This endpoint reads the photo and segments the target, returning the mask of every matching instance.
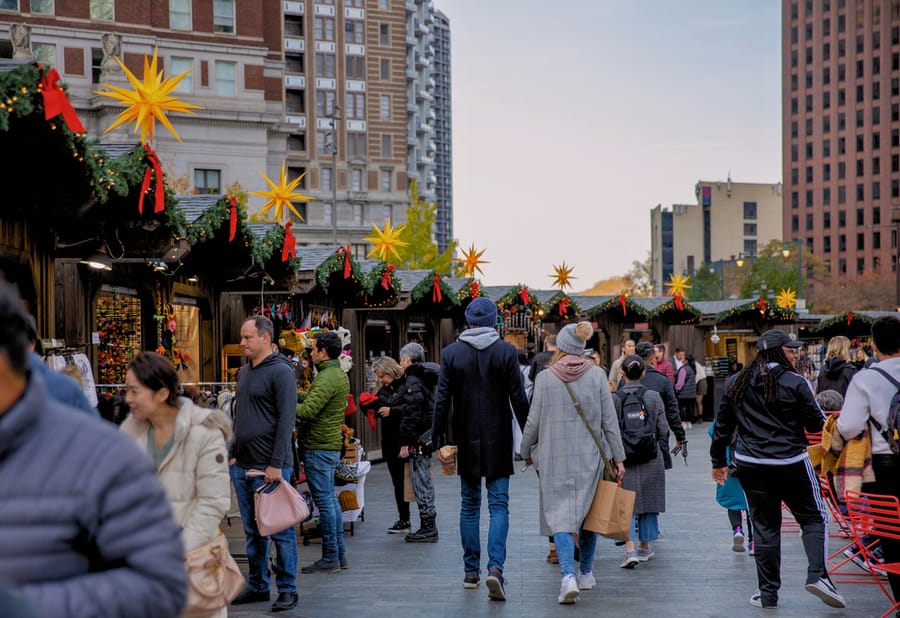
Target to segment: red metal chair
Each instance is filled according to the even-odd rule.
[[[848,519],[855,536],[860,539],[868,535],[900,541],[900,501],[893,496],[860,493],[847,489],[846,494],[846,502],[848,509]],[[872,552],[860,542],[861,554],[869,568],[872,577],[893,604],[880,618],[886,618],[900,607],[900,600],[895,601],[890,588],[882,578],[877,575],[876,568],[893,575],[900,575],[900,563],[881,563],[870,553]]]
[[[853,558],[859,551],[857,545],[862,543],[855,536],[849,521],[842,511],[827,477],[818,477],[822,495],[832,519],[838,525],[838,532],[830,532],[828,536],[850,541],[845,543],[827,557],[828,573],[834,583],[860,583],[871,584],[868,571],[862,570],[853,562]],[[869,543],[867,549],[871,550],[879,543],[876,539]],[[850,555],[845,554],[845,550],[852,550]],[[857,568],[849,568],[849,564],[854,566]]]

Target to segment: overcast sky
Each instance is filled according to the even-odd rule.
[[[451,21],[453,111],[454,235],[464,247],[485,249],[482,281],[489,285],[524,283],[536,288],[550,288],[554,263],[573,266],[576,292],[603,278],[624,274],[634,260],[644,259],[650,248],[649,211],[658,204],[696,203],[693,190],[696,180],[724,180],[730,171],[734,182],[777,182],[781,180],[780,0],[434,0]]]

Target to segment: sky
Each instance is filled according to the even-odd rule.
[[[694,186],[698,180],[725,180],[730,171],[733,182],[781,182],[781,77],[780,70],[781,4],[780,0],[437,0],[434,5],[450,18],[453,122],[453,182],[454,236],[463,248],[484,249],[481,281],[487,285],[527,283],[531,288],[551,288],[553,267],[564,262],[573,268],[573,291],[580,291],[603,279],[626,273],[634,261],[646,259],[650,249],[650,210],[658,204],[695,203]]]

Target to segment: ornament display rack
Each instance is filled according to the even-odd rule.
[[[96,329],[99,334],[98,359],[98,384],[124,384],[128,362],[142,349],[141,336],[141,306],[139,298],[118,294],[102,294],[97,301]]]

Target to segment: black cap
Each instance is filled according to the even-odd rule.
[[[760,336],[757,342],[757,349],[760,351],[770,350],[779,347],[800,348],[803,344],[799,340],[793,339],[786,333],[780,330],[773,329],[765,332]]]

